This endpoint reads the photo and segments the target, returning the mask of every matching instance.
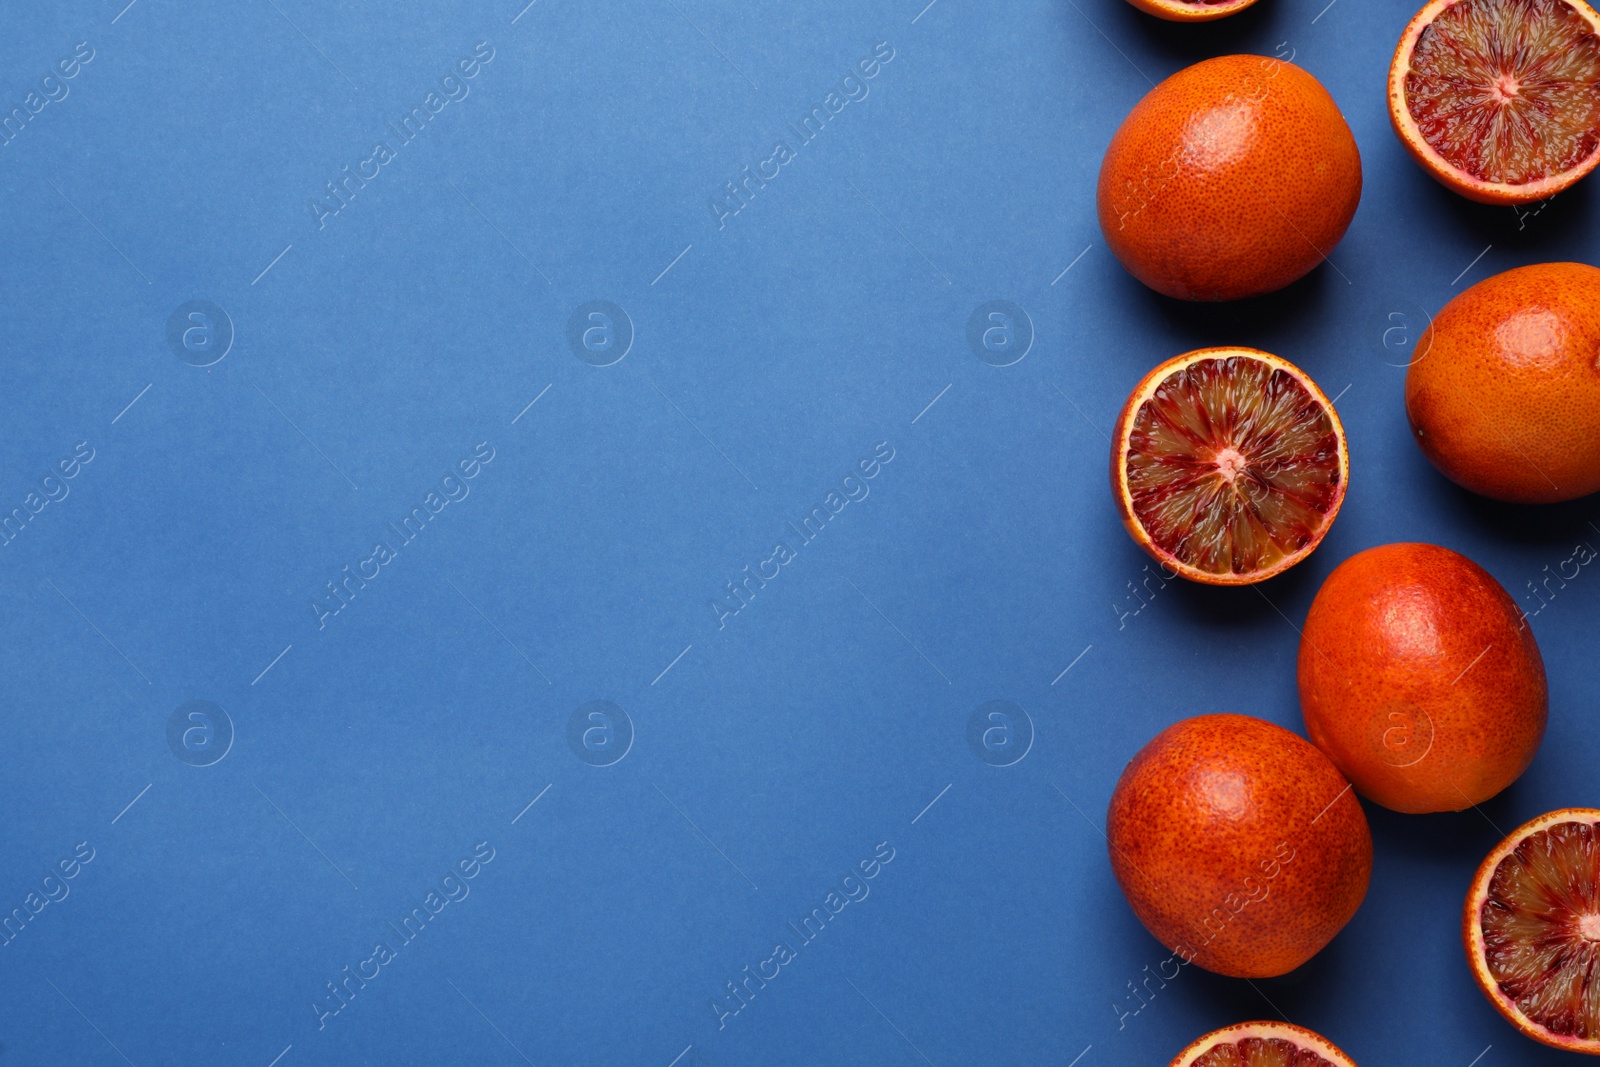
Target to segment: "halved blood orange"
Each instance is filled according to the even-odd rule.
[[[1480,865],[1467,896],[1463,920],[1463,938],[1474,977],[1491,1002],[1522,1033],[1545,1044],[1571,1051],[1600,1056],[1600,810],[1575,808],[1554,811],[1529,822],[1509,835]]]
[[[1257,0],[1127,0],[1135,7],[1147,13],[1166,20],[1182,22],[1200,22],[1213,20],[1237,13],[1254,4]]]
[[[1388,95],[1392,125],[1407,150],[1438,181],[1469,199],[1496,204],[1524,203],[1549,197],[1586,175],[1600,162],[1600,16],[1582,0],[1431,0],[1405,29],[1391,64]]]
[[[1344,430],[1331,402],[1309,376],[1286,360],[1260,350],[1230,347],[1194,350],[1155,367],[1135,388],[1123,408],[1112,439],[1111,477],[1116,503],[1131,537],[1169,570],[1205,585],[1240,585],[1261,581],[1293,566],[1316,549],[1344,500],[1348,478],[1348,454]]]
[[[1258,1021],[1237,1024],[1208,1033],[1191,1044],[1170,1063],[1169,1067],[1357,1067],[1352,1059],[1325,1038],[1310,1030],[1287,1023]]]

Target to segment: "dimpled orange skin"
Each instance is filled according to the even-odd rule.
[[[1298,658],[1298,680],[1302,711],[1310,737],[1364,796],[1394,811],[1417,813],[1462,810],[1496,795],[1524,772],[1539,748],[1547,723],[1548,691],[1541,654],[1515,603],[1493,577],[1465,556],[1435,545],[1402,543],[1371,548],[1344,561],[1325,581],[1308,613]]]
[[[1368,889],[1373,845],[1363,810],[1344,779],[1322,753],[1298,735],[1263,720],[1233,713],[1183,719],[1157,735],[1129,761],[1113,793],[1106,820],[1111,867],[1137,917],[1161,943],[1204,969],[1235,977],[1272,977],[1292,971],[1324,947],[1353,916]]]
[[[1405,403],[1414,438],[1428,459],[1449,478],[1473,492],[1511,503],[1546,503],[1574,499],[1600,489],[1600,269],[1581,263],[1546,263],[1514,269],[1481,281],[1450,301],[1419,339],[1406,378]]]
[[[1132,110],[1110,142],[1098,177],[1097,206],[1100,225],[1111,251],[1136,278],[1165,295],[1199,302],[1238,299],[1278,290],[1310,272],[1341,240],[1356,210],[1362,186],[1360,158],[1354,137],[1332,98],[1313,76],[1292,64],[1268,56],[1234,55],[1209,59],[1180,71],[1153,88]]]

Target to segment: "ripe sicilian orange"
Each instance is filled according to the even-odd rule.
[[[1249,584],[1280,573],[1306,557],[1321,542],[1343,502],[1348,480],[1348,454],[1342,425],[1328,398],[1303,371],[1277,356],[1249,348],[1216,348],[1191,351],[1160,364],[1139,382],[1124,405],[1112,437],[1111,476],[1114,497],[1125,526],[1135,541],[1168,569],[1197,582],[1220,585]]]
[[[1582,0],[1432,0],[1414,17],[1402,35],[1391,64],[1388,91],[1391,122],[1403,145],[1430,175],[1450,189],[1475,201],[1499,204],[1526,203],[1556,194],[1591,171],[1600,160],[1600,16]]]
[[[1208,1033],[1192,1043],[1172,1061],[1169,1067],[1357,1067],[1348,1055],[1319,1034],[1304,1028],[1282,1022],[1255,1021],[1237,1024]]]
[[[1524,1035],[1556,1048],[1600,1056],[1600,810],[1564,809],[1536,818],[1510,834],[1481,864],[1470,886],[1463,913],[1463,939],[1473,976],[1494,1007]]]
[[[1444,474],[1468,489],[1506,502],[1541,503],[1574,499],[1600,489],[1600,269],[1581,263],[1548,263],[1514,269],[1483,280],[1450,301],[1419,339],[1405,383],[1406,412],[1419,448]]]
[[[1351,918],[1365,895],[1371,870],[1372,842],[1363,809],[1343,777],[1321,752],[1296,734],[1263,720],[1233,713],[1194,717],[1168,727],[1144,746],[1126,766],[1111,796],[1106,829],[1112,870],[1136,916],[1161,943],[1204,969],[1236,977],[1271,977],[1289,972],[1320,950]]]
[[[1135,7],[1147,13],[1166,20],[1182,22],[1200,22],[1213,20],[1237,13],[1252,5],[1257,0],[1127,0]]]
[[[1262,56],[1234,55],[1206,60],[1176,73],[1156,86],[1135,106],[1111,140],[1098,175],[1097,200],[1098,219],[1110,249],[1134,276],[1160,293],[1187,300],[1231,300],[1275,291],[1305,275],[1327,256],[1343,236],[1355,212],[1361,191],[1361,164],[1355,140],[1332,98],[1312,75],[1288,62]]]
[[[1343,562],[1323,583],[1307,616],[1298,657],[1298,683],[1303,714],[1310,737],[1364,796],[1392,810],[1417,813],[1460,810],[1494,796],[1522,774],[1536,754],[1546,726],[1548,698],[1544,668],[1536,642],[1514,602],[1492,576],[1463,555],[1429,544],[1393,544],[1368,549]]]

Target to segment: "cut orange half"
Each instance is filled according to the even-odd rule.
[[[1304,1028],[1281,1022],[1245,1022],[1208,1033],[1191,1044],[1170,1063],[1169,1067],[1357,1067],[1348,1055],[1319,1034]]]
[[[1464,910],[1463,937],[1470,965],[1477,983],[1499,1012],[1524,1034],[1551,1047],[1600,1056],[1600,809],[1562,809],[1540,817],[1515,830],[1486,858],[1473,879]]]
[[[1200,22],[1213,20],[1237,13],[1254,4],[1257,0],[1217,0],[1210,2],[1203,0],[1127,0],[1135,7],[1147,13],[1166,20],[1181,22]]]
[[[1433,0],[1415,16],[1402,35],[1390,69],[1388,94],[1392,126],[1411,155],[1438,181],[1469,199],[1494,204],[1526,203],[1552,196],[1587,174],[1600,162],[1600,16],[1582,0]]]
[[[1216,585],[1247,585],[1283,572],[1310,554],[1326,534],[1344,499],[1348,478],[1348,451],[1343,427],[1329,399],[1303,371],[1275,355],[1248,348],[1210,348],[1185,353],[1154,368],[1132,392],[1121,412],[1111,444],[1112,489],[1125,526],[1134,540],[1169,570],[1197,582]]]

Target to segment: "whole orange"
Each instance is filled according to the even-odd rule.
[[[1209,59],[1178,72],[1157,85],[1135,106],[1109,143],[1098,178],[1097,215],[1109,248],[1133,275],[1158,292],[1185,300],[1231,300],[1275,291],[1305,275],[1327,256],[1343,236],[1358,205],[1362,183],[1360,158],[1353,135],[1330,95],[1312,75],[1292,64],[1268,56],[1234,55]]]
[[[1519,777],[1535,756],[1546,727],[1549,694],[1538,645],[1513,601],[1492,576],[1463,555],[1435,545],[1401,543],[1371,548],[1346,560],[1324,581],[1307,616],[1298,657],[1298,680],[1302,711],[1310,737],[1365,797],[1393,810],[1412,813],[1461,810],[1494,796]]]
[[[1110,800],[1106,830],[1113,872],[1137,917],[1154,936],[1185,960],[1211,971],[1239,978],[1283,975],[1306,961],[1330,941],[1355,913],[1366,892],[1371,871],[1372,843],[1365,815],[1345,779],[1317,748],[1288,730],[1255,717],[1215,713],[1181,721],[1162,731],[1138,752],[1123,771]]]
[[[1507,502],[1541,503],[1575,499],[1600,489],[1600,269],[1581,263],[1548,263],[1514,269],[1483,280],[1451,300],[1419,338],[1405,381],[1405,406],[1415,439],[1427,458],[1448,477],[1469,490]]]

